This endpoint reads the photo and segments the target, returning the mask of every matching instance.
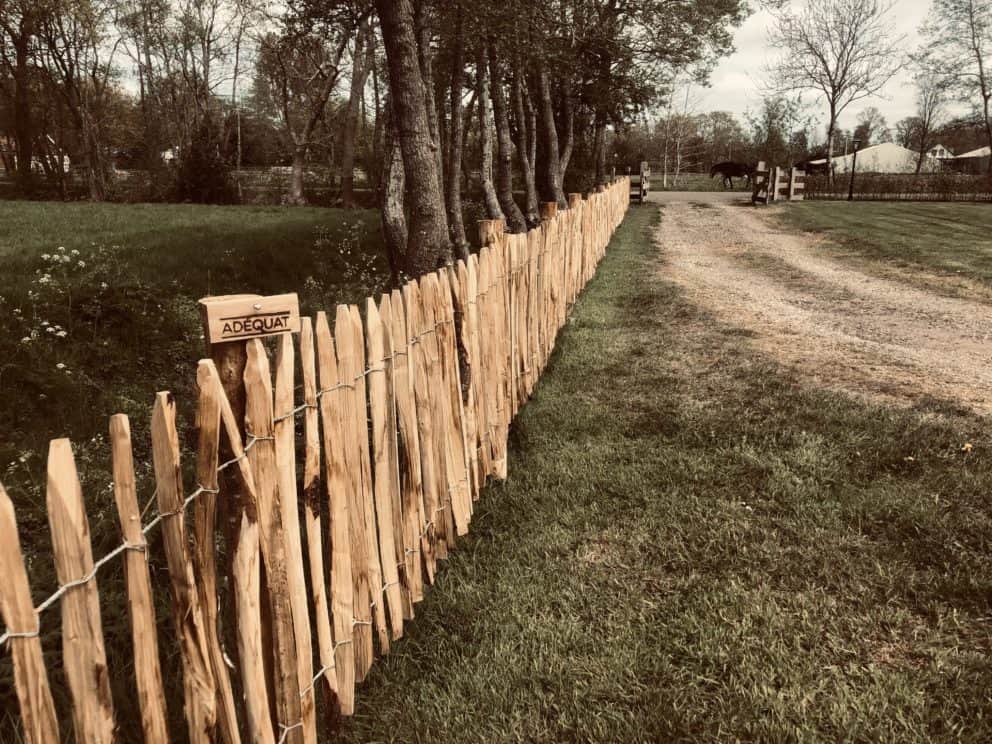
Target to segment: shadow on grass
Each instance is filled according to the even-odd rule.
[[[992,588],[988,422],[940,402],[901,411],[807,388],[747,346],[747,337],[704,316],[657,273],[659,250],[650,237],[655,212],[632,209],[563,332],[548,370],[512,428],[510,479],[483,492],[471,528],[390,657],[378,662],[360,693],[358,715],[344,726],[347,741],[596,741],[840,739],[853,735],[868,740],[989,739],[992,717],[984,683],[991,671],[987,614]]]

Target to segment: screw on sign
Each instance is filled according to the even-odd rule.
[[[293,293],[263,297],[256,295],[234,295],[202,298],[200,302],[209,344],[223,343],[286,333],[298,333],[300,328],[299,304],[297,295]]]

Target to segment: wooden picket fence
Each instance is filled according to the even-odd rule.
[[[752,179],[752,203],[759,203],[766,204],[777,201],[802,201],[805,197],[806,172],[797,168],[767,167],[762,160],[757,166]]]
[[[298,345],[290,333],[275,338],[274,358],[260,338],[246,342],[243,401],[229,399],[214,361],[201,360],[198,367],[196,487],[184,491],[174,397],[165,391],[155,397],[150,430],[158,517],[141,524],[128,417],[116,414],[110,421],[114,492],[124,542],[94,563],[83,496],[69,440],[52,440],[48,456],[47,507],[59,589],[34,607],[11,501],[0,484],[0,603],[19,704],[24,741],[40,744],[58,742],[61,734],[39,636],[47,608],[62,607],[61,652],[75,741],[93,744],[115,741],[116,729],[100,612],[124,612],[122,607],[101,608],[97,574],[102,567],[124,565],[134,657],[134,693],[145,741],[312,743],[317,741],[317,692],[332,713],[353,714],[356,683],[365,679],[376,655],[387,654],[459,536],[469,532],[475,503],[488,477],[507,477],[507,431],[514,415],[530,396],[580,290],[589,281],[629,203],[629,182],[623,178],[587,198],[571,194],[567,211],[546,204],[543,224],[525,234],[505,235],[498,221],[480,223],[484,246],[479,253],[365,303],[364,320],[357,306],[338,305],[333,319],[324,313],[302,320]],[[147,536],[156,527],[162,531],[175,647],[166,650],[181,660],[183,701],[166,699],[155,610],[156,587],[152,587]],[[167,708],[183,705],[186,732],[169,731]],[[217,539],[225,540],[227,565],[218,567]]]

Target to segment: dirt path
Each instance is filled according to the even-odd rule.
[[[747,331],[756,347],[794,368],[814,384],[910,405],[924,394],[953,401],[985,414],[992,410],[992,306],[974,298],[953,298],[935,294],[903,281],[860,272],[856,267],[830,259],[809,236],[783,232],[770,224],[757,210],[732,204],[700,201],[667,202],[657,236],[665,261],[664,274],[685,288],[690,298],[722,321]]]

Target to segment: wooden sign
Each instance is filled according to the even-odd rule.
[[[223,343],[267,336],[300,332],[299,300],[296,293],[270,296],[250,295],[232,295],[207,297],[200,300],[207,340],[211,344]]]

